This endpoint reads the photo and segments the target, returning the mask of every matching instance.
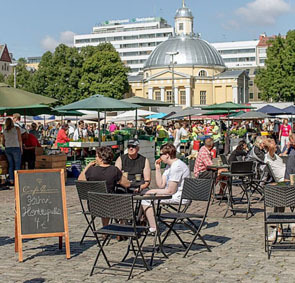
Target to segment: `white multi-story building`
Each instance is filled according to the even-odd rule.
[[[256,67],[258,66],[257,57],[257,46],[260,40],[254,40],[250,41],[241,41],[229,42],[211,43],[215,47],[222,57],[225,64],[229,69],[236,68],[243,68]]]
[[[121,20],[107,21],[99,25],[94,27],[91,34],[75,35],[74,40],[74,46],[78,48],[91,45],[91,46],[95,46],[101,43],[108,42],[112,44],[120,54],[121,59],[130,69],[130,75],[137,75],[143,68],[145,62],[148,58],[150,53],[162,42],[166,40],[169,36],[173,34],[173,28],[162,18],[156,18],[152,17],[150,18],[141,18]]]

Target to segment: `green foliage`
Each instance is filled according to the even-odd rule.
[[[267,101],[271,99],[274,101],[294,101],[295,95],[295,30],[287,32],[286,38],[282,38],[281,36],[276,37],[275,39],[270,41],[271,46],[267,50],[267,58],[265,62],[266,68],[262,68],[258,70],[255,81],[257,85],[261,92],[261,98]]]
[[[25,68],[25,60],[20,60],[17,70],[17,87],[39,94],[54,98],[58,100],[60,104],[68,104],[90,96],[96,94],[100,94],[115,98],[123,98],[124,94],[129,91],[129,86],[127,78],[128,69],[124,65],[120,59],[119,55],[111,44],[105,43],[95,47],[89,46],[82,48],[80,53],[77,48],[67,46],[62,44],[57,47],[54,53],[48,52],[43,54],[38,70],[32,73]],[[13,74],[7,79],[9,84],[13,86]]]
[[[245,136],[247,132],[247,130],[245,129],[237,129],[239,130],[234,130],[230,131],[230,134],[236,136],[240,137],[241,138]]]
[[[3,74],[1,72],[0,75],[0,83],[1,83],[5,82],[5,78]]]

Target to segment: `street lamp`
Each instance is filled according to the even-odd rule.
[[[175,64],[174,60],[174,56],[178,55],[180,53],[177,51],[173,51],[175,52],[167,52],[165,53],[171,57],[171,61],[169,62],[172,62],[172,101],[175,105],[175,89],[174,82],[175,84],[174,79],[174,64]]]
[[[9,64],[9,65],[14,68],[14,88],[16,88],[16,66],[19,64],[17,63],[13,63]]]

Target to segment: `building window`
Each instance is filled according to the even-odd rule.
[[[250,93],[250,99],[254,99],[254,93]]]
[[[172,102],[172,91],[166,91],[166,101],[168,102]]]
[[[179,23],[179,31],[183,31],[184,28],[183,23]]]
[[[186,92],[184,91],[180,91],[180,104],[182,105],[186,105]]]
[[[249,86],[253,86],[254,84],[254,83],[251,79],[249,82]]]
[[[258,99],[261,99],[261,93],[258,93]]]
[[[200,70],[198,76],[201,77],[206,77],[207,76],[207,72],[204,70]]]
[[[206,91],[200,91],[200,104],[202,105],[206,105]]]
[[[161,92],[159,91],[155,91],[155,100],[161,101]]]

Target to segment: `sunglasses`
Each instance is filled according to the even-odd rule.
[[[160,156],[166,155],[166,153],[160,153]]]
[[[128,145],[127,147],[128,149],[133,148],[134,149],[138,146],[134,145]]]

